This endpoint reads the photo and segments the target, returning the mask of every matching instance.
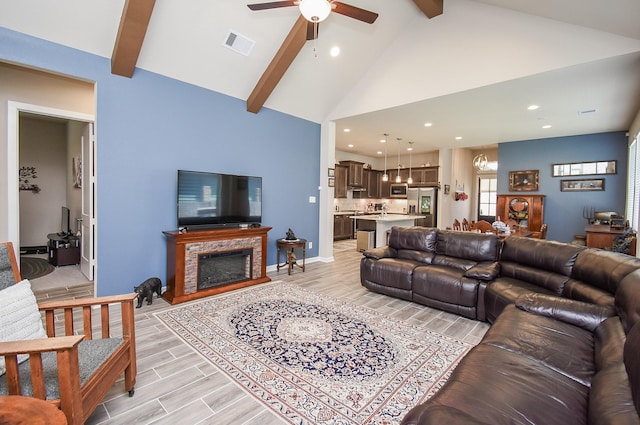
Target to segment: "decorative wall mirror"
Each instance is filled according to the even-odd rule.
[[[617,160],[612,160],[610,161],[583,162],[575,163],[553,164],[552,167],[552,177],[574,176],[608,174],[617,174]]]

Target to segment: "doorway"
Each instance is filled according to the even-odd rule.
[[[16,248],[20,247],[18,254],[26,253],[23,247],[40,247],[49,245],[49,235],[66,230],[79,240],[80,252],[78,264],[73,267],[57,267],[54,273],[65,275],[61,281],[73,281],[95,282],[95,195],[93,117],[85,114],[32,105],[9,102],[9,125],[7,166],[10,181],[13,175],[15,182],[9,181],[9,225],[10,239]],[[67,230],[61,215],[61,207],[69,208],[71,212]]]

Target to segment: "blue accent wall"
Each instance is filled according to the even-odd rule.
[[[290,227],[299,236],[314,242],[314,248],[307,252],[308,257],[318,256],[319,218],[318,203],[308,203],[309,196],[319,196],[320,125],[312,122],[264,108],[257,114],[247,113],[245,101],[139,69],[131,79],[112,75],[108,59],[8,30],[0,27],[0,59],[97,82],[96,138],[97,142],[97,233],[98,296],[131,292],[133,287],[149,277],[158,276],[164,281],[166,273],[166,251],[163,230],[176,230],[176,178],[178,169],[252,175],[263,177],[263,225],[274,227],[269,233],[267,265],[276,265],[276,242]]]
[[[498,173],[498,194],[518,193],[509,191],[509,171],[539,170],[539,192],[525,192],[545,195],[544,221],[549,225],[547,239],[568,242],[573,241],[574,235],[585,234],[584,230],[587,220],[583,218],[583,208],[591,207],[598,211],[615,211],[623,215],[625,211],[627,175],[628,139],[623,131],[604,133],[504,143],[499,144],[498,153],[499,168]],[[602,160],[617,160],[617,174],[592,176],[552,177],[552,164],[578,162],[604,161]],[[605,182],[604,191],[575,192],[560,192],[560,179],[604,178]]]

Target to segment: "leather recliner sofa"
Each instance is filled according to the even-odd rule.
[[[370,289],[462,314],[493,323],[483,340],[464,357],[446,384],[430,399],[411,410],[402,421],[405,425],[430,424],[640,424],[640,260],[626,255],[550,241],[522,238],[506,238],[494,261],[487,257],[464,258],[465,252],[477,252],[468,242],[493,244],[497,236],[444,231],[424,228],[393,228],[388,246],[365,252],[361,264],[361,284]],[[463,304],[456,306],[454,296],[437,294],[436,287],[444,292],[467,290],[466,301],[474,291],[477,297],[475,308]],[[482,279],[476,276],[469,286],[466,273],[476,267],[483,269]],[[432,261],[439,255],[448,257],[453,254],[454,261]],[[447,251],[447,247],[463,246],[468,250]],[[425,256],[415,251],[426,250]],[[414,288],[422,288],[415,295]],[[446,287],[447,279],[453,284]]]

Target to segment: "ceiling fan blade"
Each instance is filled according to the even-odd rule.
[[[439,15],[443,14],[443,0],[413,0],[414,2],[428,18],[432,18]]]
[[[278,51],[256,85],[246,102],[248,112],[257,113],[262,107],[306,42],[308,22],[301,14]]]
[[[375,21],[379,15],[376,13],[363,9],[350,5],[336,1],[331,3],[334,12],[344,15],[363,22],[371,24],[375,22]]]
[[[307,26],[307,40],[313,40],[317,38],[318,38],[319,32],[319,23],[317,22],[312,22],[308,21]]]
[[[297,5],[297,1],[278,1],[274,2],[269,2],[265,3],[251,4],[247,5],[250,9],[254,11],[271,9],[284,7],[295,6]]]

